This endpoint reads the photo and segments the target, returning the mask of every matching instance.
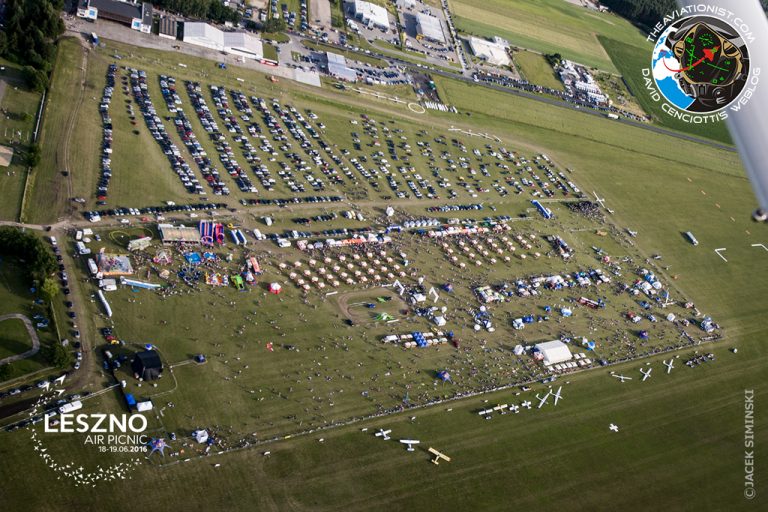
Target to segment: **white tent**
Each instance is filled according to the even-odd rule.
[[[208,434],[206,430],[204,430],[200,429],[193,432],[193,436],[198,443],[205,443],[208,439]]]
[[[572,355],[567,345],[558,340],[537,344],[533,347],[543,356],[543,360],[545,364],[557,364],[572,359]]]

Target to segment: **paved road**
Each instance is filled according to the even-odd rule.
[[[12,319],[19,319],[24,323],[29,335],[32,340],[32,348],[24,353],[10,356],[0,360],[0,366],[8,364],[34,356],[40,349],[40,343],[39,338],[30,320],[27,316],[16,313],[14,314],[8,314],[0,316],[0,322]]]
[[[372,56],[384,59],[417,72],[423,72],[428,71],[429,73],[464,82],[475,86],[487,88],[537,101],[551,105],[576,111],[590,115],[605,118],[605,113],[593,109],[580,107],[568,102],[544,95],[540,95],[517,89],[480,82],[476,83],[471,79],[460,74],[434,69],[427,69],[389,55],[372,53]],[[732,146],[706,139],[678,132],[657,126],[628,119],[620,118],[616,122],[676,138],[706,145],[727,151],[735,152],[736,148]],[[326,43],[332,46],[354,53],[354,51],[332,43]]]

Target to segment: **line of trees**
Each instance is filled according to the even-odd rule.
[[[56,40],[66,30],[61,16],[64,0],[6,0],[5,28],[0,32],[0,55],[14,62],[24,65],[24,76],[30,88],[39,91],[44,90],[48,83],[49,75],[53,68],[56,54]]]
[[[44,283],[47,277],[56,271],[57,265],[53,255],[41,239],[32,234],[13,227],[0,227],[0,255],[12,256],[24,261],[25,272],[30,279],[40,284]]]
[[[241,20],[241,14],[236,10],[224,6],[221,0],[150,0],[155,7],[183,15],[189,17],[209,20],[220,23],[230,22],[237,23]]]
[[[650,27],[661,21],[665,14],[672,12],[677,8],[676,0],[601,0],[601,3],[605,5],[618,14],[626,18],[630,21],[643,27]],[[768,0],[760,0],[764,9],[768,10]]]

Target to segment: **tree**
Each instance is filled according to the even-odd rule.
[[[43,354],[46,360],[55,367],[63,369],[69,367],[72,363],[72,354],[60,343],[57,342],[46,346],[43,350]]]
[[[28,166],[34,168],[38,166],[41,160],[41,150],[39,144],[32,144],[29,148],[26,157],[26,162]]]
[[[269,18],[264,24],[264,32],[273,33],[281,32],[286,30],[286,24],[285,20],[281,18],[277,19],[273,18]]]
[[[46,72],[36,68],[31,65],[23,67],[22,73],[28,87],[33,90],[39,92],[43,92],[48,84],[48,78]]]
[[[0,366],[0,382],[10,379],[13,376],[15,368],[14,369],[13,363],[11,363]]]
[[[58,294],[59,292],[59,287],[57,283],[54,279],[49,278],[45,278],[41,287],[40,288],[40,292],[43,298],[47,303],[51,304]]]

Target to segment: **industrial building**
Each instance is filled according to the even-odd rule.
[[[259,60],[263,60],[263,47],[260,39],[245,32],[225,32],[217,28],[206,23],[198,22],[185,22],[183,28],[183,41],[192,44],[240,56],[251,59]]]
[[[355,82],[357,79],[357,71],[348,67],[344,56],[330,52],[326,52],[328,72],[333,77],[350,82]]]
[[[177,19],[167,16],[163,16],[160,20],[159,27],[159,31],[158,35],[161,37],[171,39],[176,39],[178,34],[178,23]]]
[[[385,30],[389,30],[390,26],[388,13],[385,7],[361,0],[354,0],[352,8],[355,17],[368,27],[376,27]]]
[[[442,44],[446,43],[446,37],[440,19],[431,15],[421,12],[415,14],[416,20],[417,37],[420,39],[424,39]]]
[[[147,2],[133,2],[113,0],[80,0],[78,3],[77,16],[86,19],[93,21],[100,19],[108,20],[127,25],[133,29],[147,34],[151,33],[153,17],[153,9],[151,3]]]
[[[469,39],[469,44],[472,51],[475,56],[486,61],[490,64],[497,66],[507,66],[511,63],[507,50],[508,46],[495,41],[493,42],[472,36]]]

